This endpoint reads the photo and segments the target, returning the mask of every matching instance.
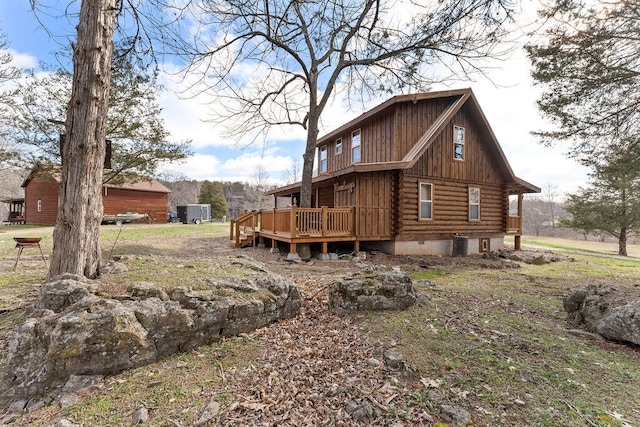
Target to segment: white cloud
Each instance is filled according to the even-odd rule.
[[[11,65],[17,68],[23,69],[28,68],[36,68],[38,64],[38,59],[30,54],[22,53],[16,51],[12,49],[8,49],[8,50],[12,57]]]

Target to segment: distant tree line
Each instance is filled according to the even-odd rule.
[[[171,191],[169,198],[169,211],[175,211],[177,206],[198,203],[211,204],[211,214],[213,219],[220,219],[224,217],[235,219],[241,211],[267,209],[273,207],[273,199],[269,196],[265,196],[264,191],[268,188],[261,182],[254,183],[234,181],[206,181],[191,180],[184,177],[174,177],[163,175],[157,179]]]

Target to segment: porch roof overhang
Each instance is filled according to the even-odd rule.
[[[21,198],[12,198],[4,199],[0,200],[1,203],[12,204],[23,204],[25,200],[25,198],[23,197]]]

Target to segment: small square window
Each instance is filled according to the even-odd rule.
[[[341,154],[342,152],[342,141],[343,140],[340,139],[336,140],[335,151],[336,154]]]

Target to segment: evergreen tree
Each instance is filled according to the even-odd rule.
[[[588,165],[607,154],[610,144],[617,144],[620,140],[638,138],[640,134],[640,41],[640,2],[632,0],[582,2],[573,0],[554,0],[542,14],[544,19],[556,24],[550,26],[542,43],[529,45],[527,49],[533,66],[532,76],[545,90],[538,104],[541,111],[555,125],[554,129],[538,132],[544,144],[552,145],[559,141],[565,141],[573,144],[569,155]]]
[[[162,89],[157,80],[156,72],[138,64],[129,53],[119,49],[114,52],[106,128],[106,139],[112,141],[111,169],[104,171],[103,182],[120,183],[128,176],[152,176],[160,164],[185,158],[192,153],[188,142],[175,142],[170,140],[161,115],[161,110],[157,100]],[[47,72],[40,74],[28,69],[26,81],[20,89],[21,105],[19,114],[14,117],[12,138],[27,152],[23,159],[30,163],[61,163],[60,135],[65,133],[64,121],[67,114],[67,101],[71,95],[71,73],[63,68],[49,69],[43,65]]]
[[[617,238],[619,255],[627,255],[627,238],[630,234],[640,232],[640,141],[628,143],[625,147],[616,147],[616,152],[610,152],[604,160],[600,160],[594,167],[594,172],[590,174],[591,180],[589,186],[569,195],[565,208],[571,215],[570,219],[562,221],[561,224],[572,228],[583,233],[600,232]]]
[[[222,183],[216,181],[212,182],[207,180],[202,183],[198,200],[198,203],[211,205],[211,218],[221,219],[223,216],[228,218],[228,211],[227,202],[223,192],[223,188]]]

